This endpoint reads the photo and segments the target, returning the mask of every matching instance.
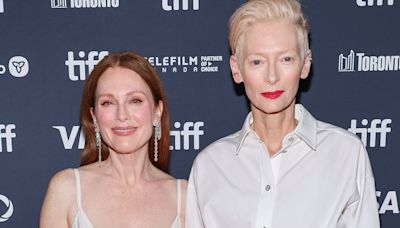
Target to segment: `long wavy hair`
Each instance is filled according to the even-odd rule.
[[[169,141],[170,137],[169,133],[170,127],[168,106],[162,82],[157,72],[145,58],[134,52],[118,52],[114,53],[111,53],[100,61],[93,69],[85,83],[81,103],[81,123],[86,135],[86,143],[81,156],[80,166],[87,165],[98,161],[98,148],[97,150],[94,128],[94,122],[91,115],[90,110],[95,107],[96,98],[95,95],[99,79],[108,68],[113,67],[121,67],[135,71],[146,83],[150,89],[151,92],[154,99],[154,104],[158,104],[162,100],[163,108],[161,119],[162,136],[159,142],[158,154],[158,161],[154,161],[154,131],[148,145],[149,157],[151,161],[156,167],[165,172],[168,172],[169,152]],[[108,159],[109,154],[109,147],[102,141],[102,160]]]

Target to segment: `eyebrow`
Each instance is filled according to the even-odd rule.
[[[266,52],[268,53],[279,54],[277,55],[284,54],[289,52],[293,52],[297,53],[297,50],[295,49],[285,49],[285,50],[273,52]],[[264,56],[265,54],[265,52],[261,52],[258,51],[251,53],[250,52],[246,54],[248,54],[248,56],[253,55],[259,55]]]
[[[143,91],[139,90],[135,90],[134,91],[130,91],[124,95],[127,96],[128,96],[138,93],[145,95],[145,93]],[[103,94],[98,94],[97,98],[105,97],[109,97],[111,98],[116,97],[113,94],[109,93],[105,93]]]

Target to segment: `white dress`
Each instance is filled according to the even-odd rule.
[[[82,207],[81,200],[81,191],[79,169],[74,169],[76,181],[76,185],[77,205],[77,213],[74,219],[72,226],[72,228],[94,228],[94,227],[87,216]],[[181,228],[182,226],[180,213],[181,215],[181,181],[179,178],[177,181],[177,215],[174,221],[170,227],[173,228]]]

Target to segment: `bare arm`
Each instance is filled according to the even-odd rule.
[[[71,210],[71,206],[74,205],[74,197],[76,196],[75,187],[75,180],[74,175],[72,169],[67,169],[69,170],[64,170],[58,173],[51,179],[43,204],[41,211],[39,228],[52,228],[56,227],[61,228],[69,228],[68,216]]]

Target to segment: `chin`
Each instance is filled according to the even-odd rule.
[[[275,109],[271,109],[261,110],[266,114],[276,114],[280,113],[284,111],[284,109],[281,109],[277,108]]]
[[[117,145],[119,146],[115,146],[111,149],[117,154],[132,154],[142,149],[144,147],[140,147],[137,145]]]
[[[288,109],[291,105],[291,103],[289,104],[276,103],[274,104],[265,104],[258,106],[252,105],[252,112],[254,108],[260,111],[265,114],[277,114],[283,112]]]

